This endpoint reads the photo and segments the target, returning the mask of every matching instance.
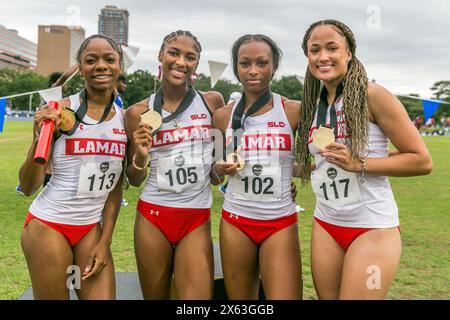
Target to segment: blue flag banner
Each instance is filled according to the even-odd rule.
[[[0,133],[2,133],[3,132],[4,120],[6,112],[6,98],[2,98],[4,99],[0,99]]]
[[[422,99],[422,104],[424,112],[424,123],[426,123],[429,118],[433,116],[433,115],[440,105],[442,101],[423,100]]]

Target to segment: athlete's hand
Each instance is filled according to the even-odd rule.
[[[152,143],[152,134],[151,127],[147,124],[143,122],[139,123],[138,127],[133,133],[133,137],[136,148],[136,158],[141,159],[146,159],[146,158],[149,153],[151,149]]]
[[[107,244],[100,242],[94,247],[89,256],[88,264],[86,265],[82,276],[82,280],[86,280],[99,274],[105,267],[108,263],[109,259],[109,247]]]
[[[222,177],[226,175],[233,176],[236,174],[238,165],[237,163],[227,163],[222,160],[215,163],[215,171],[218,176]]]
[[[359,160],[352,158],[351,154],[346,145],[335,142],[327,145],[325,149],[320,149],[318,152],[319,155],[325,158],[327,162],[334,164],[344,170],[350,172],[361,172],[361,164]]]
[[[47,105],[43,105],[40,110],[36,111],[34,115],[34,125],[35,131],[40,132],[43,122],[48,119],[51,120],[55,121],[56,126],[58,126],[60,122],[60,118],[59,117],[60,111],[53,108]]]

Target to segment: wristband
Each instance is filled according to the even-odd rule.
[[[225,175],[221,177],[219,176],[215,170],[215,162],[212,166],[211,172],[212,172],[216,179],[220,182],[225,176]]]
[[[367,170],[366,163],[366,159],[364,158],[360,158],[359,160],[361,164],[360,181],[360,182],[362,185],[365,181],[365,174]]]

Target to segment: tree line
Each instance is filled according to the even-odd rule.
[[[27,70],[18,70],[6,68],[0,70],[0,97],[27,92],[46,89],[63,73],[57,72],[53,73],[46,77],[40,75],[34,72]],[[126,92],[122,97],[125,107],[130,106],[146,98],[153,92],[159,89],[161,83],[156,80],[156,76],[145,70],[138,70],[131,73],[125,74],[126,78],[127,88]],[[228,101],[230,94],[235,91],[242,91],[242,86],[239,84],[226,79],[220,79],[212,89],[210,85],[210,77],[200,73],[195,81],[194,87],[201,91],[208,91],[213,90],[221,93],[226,101]],[[293,75],[289,76],[284,76],[279,79],[274,79],[271,86],[272,90],[290,99],[297,100],[301,100],[302,96],[303,86],[296,76]],[[435,99],[439,99],[450,103],[450,81],[438,81],[430,88],[433,93]],[[399,99],[405,107],[411,119],[417,116],[423,116],[422,101],[403,97],[399,97]],[[67,96],[79,92],[83,87],[83,81],[78,73],[76,76],[63,87],[63,96]],[[12,99],[10,105],[14,110],[28,110],[29,106],[29,97],[25,96]],[[449,105],[441,105],[435,113],[435,117],[446,116],[450,116],[450,109]],[[40,105],[40,98],[38,94],[34,94],[32,102],[32,109],[34,110]],[[412,93],[407,95],[420,97],[416,94]]]

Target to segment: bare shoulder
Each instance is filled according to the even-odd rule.
[[[228,123],[230,119],[233,106],[233,103],[226,105],[216,110],[213,114],[213,120],[215,127],[219,129],[224,132],[226,129],[228,125]]]
[[[282,97],[282,101],[284,106],[285,112],[291,126],[294,130],[297,128],[298,122],[300,119],[301,106],[301,102],[297,100],[292,100],[285,98],[287,97]]]
[[[202,94],[206,101],[209,107],[213,113],[218,109],[224,106],[225,104],[222,94],[216,91],[209,91],[207,92],[199,92]]]
[[[403,105],[400,102],[395,95],[382,86],[375,83],[368,83],[368,106],[370,114],[375,120],[381,115],[386,114],[386,112],[391,112],[397,110],[404,109]]]
[[[140,114],[141,114],[148,109],[149,102],[149,98],[147,98],[145,99],[132,105],[133,106],[128,107],[125,113],[125,119],[133,119],[138,118]]]
[[[297,100],[291,100],[283,96],[281,98],[284,105],[286,111],[295,112],[299,113],[300,111],[301,106],[301,102]]]

